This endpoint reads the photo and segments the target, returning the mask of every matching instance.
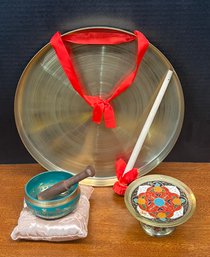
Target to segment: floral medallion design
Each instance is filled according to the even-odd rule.
[[[187,212],[189,205],[186,194],[182,190],[176,186],[172,184],[166,182],[160,181],[149,181],[137,187],[133,192],[131,196],[131,201],[134,208],[137,213],[146,218],[152,220],[159,222],[169,222],[177,219],[183,216]]]

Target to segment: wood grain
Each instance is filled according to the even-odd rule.
[[[42,256],[46,257],[63,256],[72,256],[76,257],[89,256],[123,256],[130,257],[135,256],[188,257],[209,256],[210,252],[210,246],[209,242],[210,234],[210,190],[209,186],[210,182],[210,163],[163,163],[150,173],[157,174],[163,174],[172,176],[181,180],[189,186],[193,191],[197,199],[197,210],[191,219],[183,225],[179,226],[173,234],[164,238],[153,238],[146,235],[142,230],[137,220],[134,219],[125,207],[123,197],[116,196],[111,187],[95,189],[90,201],[91,204],[88,237],[82,240],[62,243],[36,242],[30,241],[12,241],[10,235],[17,222],[23,204],[24,190],[25,183],[33,176],[44,170],[39,164],[15,165],[0,165],[1,186],[0,205],[0,256],[8,257],[19,256],[17,257]]]

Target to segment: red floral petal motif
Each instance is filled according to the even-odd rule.
[[[171,193],[167,187],[163,186],[155,188],[156,187],[152,186],[147,189],[147,191],[138,195],[138,202],[139,206],[142,210],[146,211],[152,216],[156,218],[158,218],[159,213],[163,213],[167,219],[173,216],[175,211],[180,210],[182,207],[180,197],[175,193]],[[162,200],[162,205],[158,206],[155,202],[156,199]],[[145,200],[143,202],[142,198],[143,199]]]

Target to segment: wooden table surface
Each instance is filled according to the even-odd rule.
[[[101,188],[95,188],[90,201],[91,205],[89,224],[89,230],[87,238],[75,241],[60,243],[56,243],[28,241],[13,241],[10,237],[11,232],[16,225],[22,207],[24,194],[24,184],[33,176],[44,170],[39,164],[15,165],[0,165],[1,186],[0,205],[0,256],[5,257],[15,256],[20,257],[45,257],[86,256],[113,256],[117,257],[146,256],[171,257],[210,256],[210,163],[162,163],[150,173],[170,175],[181,180],[189,186],[193,191],[197,199],[197,208],[193,217],[184,224],[178,227],[174,233],[167,237],[161,238],[154,238],[146,235],[140,227],[139,223],[128,211],[125,206],[123,197],[115,195],[111,187]]]

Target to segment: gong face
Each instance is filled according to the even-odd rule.
[[[96,176],[85,180],[85,183],[99,186],[112,185],[115,180],[115,162],[119,157],[127,161],[129,157],[165,76],[169,68],[174,69],[163,55],[151,43],[142,61],[134,83],[123,93],[111,101],[116,117],[117,127],[113,129],[106,128],[103,122],[99,125],[92,122],[92,109],[73,88],[62,69],[53,49],[48,44],[37,53],[28,64],[21,77],[17,88],[15,100],[15,115],[17,127],[22,141],[30,153],[41,165],[50,170],[65,170],[77,174],[87,165],[93,165],[96,170]],[[117,83],[134,68],[136,55],[136,42],[117,45],[71,45],[76,70],[89,95],[108,97]],[[140,175],[146,174],[165,158],[174,145],[180,132],[183,120],[184,107],[182,89],[175,71],[140,153],[135,166],[139,168]]]

